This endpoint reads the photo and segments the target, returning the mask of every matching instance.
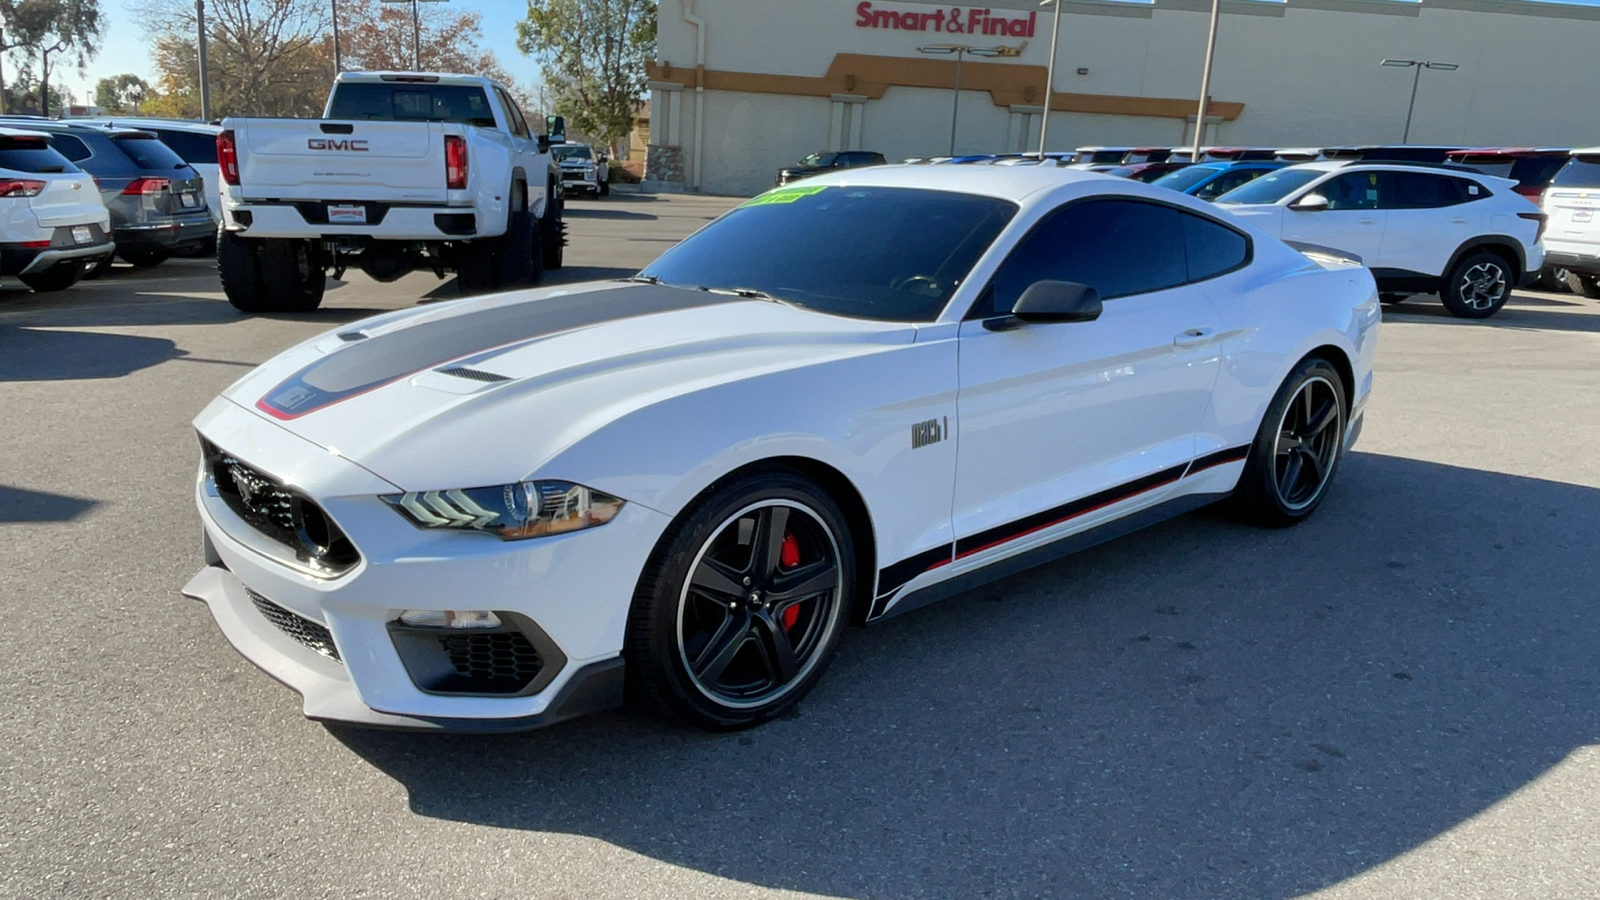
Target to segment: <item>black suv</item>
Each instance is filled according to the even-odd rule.
[[[202,177],[149,131],[29,118],[14,120],[17,126],[45,134],[50,145],[78,167],[94,176],[108,211],[118,256],[137,267],[154,267],[176,253],[198,250],[215,237],[215,224],[208,209]]]
[[[819,152],[811,154],[792,166],[786,167],[779,171],[775,180],[777,185],[781,186],[803,178],[835,170],[869,166],[882,165],[886,163],[885,157],[880,153],[865,151],[836,151],[834,152]]]

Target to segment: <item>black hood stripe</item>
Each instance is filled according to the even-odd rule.
[[[464,357],[562,332],[613,321],[737,301],[737,297],[663,285],[631,284],[605,289],[512,303],[409,326],[343,346],[310,364],[272,389],[257,402],[257,407],[277,418],[291,419],[388,384],[412,374]]]

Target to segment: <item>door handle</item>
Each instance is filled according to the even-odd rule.
[[[1376,225],[1379,220],[1373,219],[1359,219],[1359,223],[1363,225]]]
[[[1469,220],[1465,218],[1461,218],[1453,218],[1449,221],[1453,224],[1468,224]]]
[[[1175,346],[1187,346],[1205,343],[1215,334],[1213,328],[1188,328],[1176,335],[1173,342]]]

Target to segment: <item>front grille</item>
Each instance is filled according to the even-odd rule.
[[[202,441],[208,475],[217,494],[235,514],[260,533],[295,552],[298,560],[335,575],[351,568],[361,559],[352,543],[316,503],[285,487],[274,478],[206,441]]]
[[[265,618],[285,634],[300,644],[335,661],[341,661],[340,654],[329,629],[322,625],[299,615],[276,604],[247,587],[246,592],[257,609]]]
[[[441,646],[458,676],[448,690],[482,693],[515,693],[521,690],[537,676],[543,667],[543,662],[536,650],[523,634],[516,632],[492,632],[439,635]]]

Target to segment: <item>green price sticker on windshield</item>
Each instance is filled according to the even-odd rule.
[[[788,187],[775,189],[751,199],[740,207],[744,207],[792,203],[804,197],[813,196],[828,189],[826,184],[816,186]]]

